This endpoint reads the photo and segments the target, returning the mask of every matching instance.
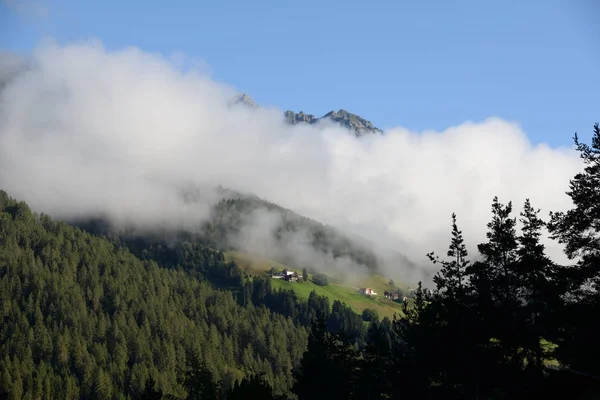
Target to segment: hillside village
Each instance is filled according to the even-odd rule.
[[[272,279],[282,280],[288,282],[304,282],[308,280],[308,274],[303,273],[301,276],[298,272],[285,268],[279,272],[273,266],[269,272]],[[399,287],[394,290],[385,290],[383,293],[383,298],[394,301],[399,302],[407,301],[409,297],[403,294]],[[376,292],[372,287],[362,287],[357,289],[358,293],[365,296],[374,298],[381,295]],[[391,279],[390,283],[393,287],[393,282]],[[409,287],[409,293],[413,292]],[[322,287],[326,285],[318,285]]]

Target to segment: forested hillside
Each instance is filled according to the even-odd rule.
[[[305,231],[310,239],[310,244],[315,250],[325,254],[330,253],[334,258],[341,257],[347,257],[356,263],[376,272],[378,265],[378,261],[375,253],[364,244],[359,243],[333,228],[322,224],[318,222],[301,216],[289,210],[253,197],[237,197],[223,200],[216,205],[211,220],[207,223],[205,228],[208,244],[220,247],[224,245],[231,248],[235,245],[230,240],[244,225],[244,218],[257,210],[263,209],[277,214],[280,218],[280,222],[274,232],[274,236],[278,242],[284,244],[294,233]],[[294,264],[293,256],[280,261]],[[305,265],[298,265],[299,269]]]
[[[177,375],[178,371],[196,357],[219,379],[232,382],[251,372],[266,374],[279,392],[287,391],[291,377],[291,370],[301,357],[307,338],[307,330],[290,319],[261,307],[241,307],[230,292],[217,291],[180,270],[160,268],[154,261],[140,261],[126,250],[43,215],[38,218],[31,213],[26,204],[13,202],[2,192],[0,200],[0,300],[3,322],[0,329],[0,352],[3,356],[0,387],[17,399],[23,393],[35,397],[42,394],[47,398],[110,397],[119,393],[135,395],[141,392],[149,378],[153,378],[164,393],[184,394]]]
[[[288,245],[298,240],[298,235],[307,240],[307,245],[312,252],[334,260],[338,258],[345,258],[368,271],[375,272],[381,269],[381,262],[371,246],[356,239],[351,238],[335,229],[254,196],[246,195],[234,191],[221,189],[219,193],[224,198],[213,206],[209,220],[199,223],[196,231],[185,230],[147,229],[142,231],[131,228],[116,229],[108,219],[99,218],[73,221],[77,226],[96,234],[103,234],[118,238],[124,243],[135,246],[139,241],[163,246],[180,244],[185,241],[197,243],[207,247],[223,250],[240,250],[239,235],[242,230],[256,223],[252,218],[255,212],[269,213],[277,219],[272,231],[273,250],[277,249],[278,261],[296,267],[313,269],[315,266],[302,260],[291,246],[287,249]],[[202,197],[201,191],[195,190],[184,192],[185,201],[193,203]],[[405,257],[397,253],[398,264],[406,265],[412,264]],[[273,254],[258,254],[267,258]]]
[[[144,261],[138,259],[124,247],[43,215],[33,214],[25,203],[11,199],[5,192],[0,191],[0,308],[3,322],[0,328],[1,379],[0,394],[16,398],[34,398],[43,394],[45,398],[108,398],[139,395],[151,378],[161,392],[178,396],[185,396],[185,372],[188,365],[204,365],[225,392],[244,377],[260,373],[278,394],[288,393],[292,383],[291,369],[298,364],[306,345],[307,327],[317,313],[327,316],[332,331],[349,330],[345,321],[354,320],[354,338],[362,338],[365,330],[359,317],[342,304],[333,304],[333,313],[327,299],[314,295],[306,302],[298,301],[293,292],[272,291],[269,279],[248,280],[234,263],[226,263],[221,252],[186,243],[176,249],[157,246],[139,249]],[[221,291],[213,288],[208,280],[215,284],[228,286],[234,291]]]

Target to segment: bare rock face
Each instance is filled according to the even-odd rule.
[[[291,124],[307,123],[310,124],[316,123],[317,119],[314,115],[310,114],[306,114],[302,111],[298,112],[300,113],[295,113],[289,110],[284,113],[287,122]]]
[[[251,108],[258,108],[259,106],[255,103],[253,99],[245,93],[243,93],[236,98],[233,103],[236,104],[242,104]]]
[[[382,130],[376,127],[369,121],[362,118],[343,109],[336,112],[331,111],[321,117],[317,118],[311,114],[306,114],[303,112],[295,113],[291,111],[285,111],[285,117],[287,122],[293,124],[305,123],[314,124],[320,121],[328,119],[341,125],[349,129],[358,137],[369,134],[382,133]]]
[[[338,112],[331,111],[318,118],[311,114],[307,114],[302,111],[296,113],[289,110],[284,112],[284,116],[287,122],[292,125],[301,124],[314,124],[323,120],[330,120],[343,126],[349,129],[358,137],[370,134],[381,134],[383,131],[373,125],[370,121],[366,120],[359,116],[351,113],[341,108]],[[233,104],[242,104],[252,108],[260,107],[253,101],[251,97],[245,93],[240,95],[234,100]]]
[[[382,130],[376,127],[369,121],[362,118],[343,109],[342,109],[337,112],[331,111],[320,118],[328,118],[344,126],[354,132],[357,137],[367,134],[382,133]]]

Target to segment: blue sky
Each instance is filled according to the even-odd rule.
[[[3,0],[0,4],[0,49],[25,52],[35,47],[43,37],[51,37],[62,43],[98,37],[108,49],[137,46],[147,51],[171,55],[175,50],[208,63],[213,77],[248,92],[258,103],[321,115],[332,109],[344,108],[360,115],[382,128],[400,126],[419,131],[427,129],[440,130],[469,120],[478,122],[493,115],[520,123],[534,143],[546,142],[553,146],[571,144],[572,134],[577,130],[583,138],[589,138],[593,123],[600,120],[600,29],[595,23],[600,15],[600,6],[592,0],[488,1],[461,0],[381,1],[225,1],[72,1]]]

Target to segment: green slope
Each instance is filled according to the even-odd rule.
[[[311,282],[289,282],[279,279],[273,279],[272,284],[274,288],[292,289],[302,298],[308,298],[310,292],[314,290],[317,294],[325,296],[329,298],[331,302],[338,300],[353,308],[358,313],[362,313],[363,309],[370,308],[375,309],[381,317],[386,316],[392,318],[395,313],[401,313],[401,305],[392,301],[379,296],[375,298],[367,296],[361,295],[357,290],[350,287],[336,284],[330,284],[326,286],[319,286]]]
[[[228,251],[224,253],[227,262],[234,262],[241,268],[247,272],[253,274],[260,274],[269,271],[273,267],[280,270],[287,268],[293,270],[295,270],[279,262],[261,257],[235,251]]]
[[[310,281],[306,282],[289,282],[279,279],[272,279],[272,287],[277,288],[292,289],[302,298],[307,298],[313,290],[320,295],[328,297],[331,303],[337,299],[353,308],[357,313],[361,313],[366,308],[376,309],[381,317],[387,316],[392,318],[395,313],[401,313],[402,304],[383,298],[383,291],[393,291],[396,288],[389,285],[389,279],[378,275],[354,275],[345,282],[341,283],[331,283],[326,286],[319,286]],[[264,274],[273,267],[279,270],[286,268],[301,273],[302,271],[289,267],[279,262],[239,252],[225,252],[226,261],[233,261],[250,274]],[[371,287],[379,294],[375,297],[363,296],[357,291],[361,287]],[[395,282],[403,291],[407,291],[406,287],[399,283]],[[309,279],[313,277],[309,275]]]

